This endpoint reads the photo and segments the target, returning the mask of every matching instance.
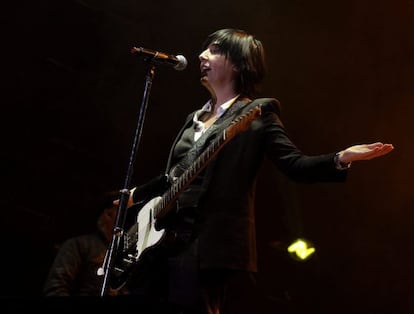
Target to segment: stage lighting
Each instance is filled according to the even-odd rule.
[[[293,258],[300,261],[304,261],[310,258],[315,251],[316,250],[312,243],[308,240],[301,238],[297,239],[293,242],[293,243],[288,246],[287,250],[292,258]]]

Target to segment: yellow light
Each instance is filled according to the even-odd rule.
[[[313,246],[308,240],[302,239],[297,239],[288,247],[288,251],[292,257],[301,261],[303,261],[309,258],[315,252],[315,248]]]

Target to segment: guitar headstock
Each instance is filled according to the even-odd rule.
[[[258,105],[248,111],[231,122],[230,124],[225,131],[226,133],[226,138],[228,139],[233,137],[239,133],[246,131],[254,120],[261,115],[261,109],[260,105]]]

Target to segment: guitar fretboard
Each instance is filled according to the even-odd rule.
[[[226,142],[230,141],[235,135],[247,129],[251,122],[261,114],[260,106],[256,106],[235,120],[216,138],[212,142],[195,160],[190,167],[185,170],[182,175],[175,180],[170,187],[161,197],[161,199],[154,208],[154,217],[161,218],[165,216],[171,208],[173,203],[177,198],[180,193],[184,191],[197,176],[208,164],[211,159],[217,155]]]

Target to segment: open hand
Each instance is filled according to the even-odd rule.
[[[393,150],[394,146],[391,144],[385,144],[381,142],[376,142],[369,144],[363,144],[351,146],[340,152],[338,158],[341,163],[349,163],[354,161],[363,160],[368,160],[376,158],[387,154]]]

